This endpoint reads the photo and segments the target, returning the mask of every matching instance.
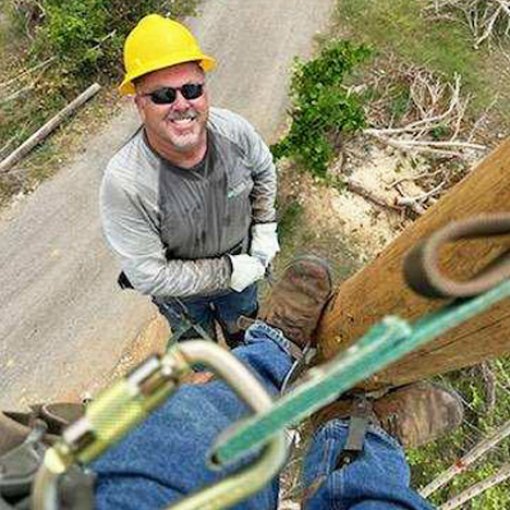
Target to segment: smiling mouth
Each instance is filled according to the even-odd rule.
[[[175,125],[182,127],[190,126],[192,124],[196,121],[196,118],[186,118],[184,119],[170,119],[170,122]]]

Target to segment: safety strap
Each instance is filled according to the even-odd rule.
[[[224,432],[217,441],[213,449],[215,457],[221,462],[227,463],[242,456],[247,450],[263,444],[277,431],[289,426],[295,425],[324,406],[331,403],[345,392],[395,361],[510,296],[510,266],[507,258],[498,257],[496,261],[488,265],[490,269],[482,272],[476,277],[476,289],[483,293],[467,299],[457,300],[411,324],[399,317],[389,316],[373,326],[360,340],[326,364],[310,370],[306,381],[277,401],[270,410],[250,418]],[[417,275],[422,270],[421,281],[437,283],[437,278],[431,277],[435,271],[434,261],[440,246],[444,240],[482,236],[487,232],[496,235],[510,233],[510,213],[467,220],[454,225],[453,234],[450,225],[436,233],[417,250],[406,265]],[[458,287],[450,286],[446,289],[448,297],[460,295]],[[469,285],[468,281],[458,285]],[[420,260],[427,263],[419,265]],[[417,285],[416,290],[423,288]]]
[[[280,393],[283,394],[290,390],[292,386],[305,370],[310,367],[317,353],[317,349],[311,345],[309,341],[302,350],[297,345],[292,342],[288,342],[294,347],[293,356],[294,361],[282,384]]]
[[[180,340],[183,336],[191,331],[195,331],[197,333],[197,337],[207,341],[216,342],[199,323],[191,319],[190,316],[189,311],[185,303],[179,298],[173,298],[180,307],[181,309],[181,315],[180,319],[182,327],[177,331],[171,335],[167,343],[166,349],[167,351]]]

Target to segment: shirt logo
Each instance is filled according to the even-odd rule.
[[[243,192],[246,189],[247,185],[246,181],[242,181],[233,188],[229,190],[228,189],[227,198],[229,199],[233,198],[237,196]]]

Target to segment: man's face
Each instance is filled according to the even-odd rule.
[[[191,62],[177,65],[150,73],[142,78],[136,85],[136,96],[135,100],[150,141],[156,142],[156,147],[163,145],[179,152],[189,152],[201,146],[206,140],[206,125],[209,109],[209,101],[205,87],[201,96],[195,99],[187,99],[182,95],[182,91],[177,92],[175,100],[169,104],[156,104],[148,94],[165,87],[179,88],[187,84],[204,84],[205,80],[204,72],[197,63]]]

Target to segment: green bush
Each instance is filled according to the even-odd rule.
[[[101,76],[106,75],[116,79],[120,77],[122,69],[122,46],[126,36],[140,18],[152,12],[170,13],[174,16],[191,13],[195,5],[195,1],[173,0],[142,0],[137,2],[94,0],[43,0],[42,3],[45,13],[42,25],[37,29],[32,55],[38,59],[57,56],[63,72],[74,76],[77,82],[90,81],[92,76]]]
[[[326,176],[327,166],[334,154],[335,145],[342,133],[352,133],[365,127],[365,119],[361,98],[358,94],[351,92],[343,85],[344,79],[353,69],[355,65],[367,59],[371,52],[366,46],[355,46],[347,41],[333,40],[325,46],[316,58],[306,63],[296,61],[291,84],[291,99],[292,103],[291,114],[292,123],[288,134],[278,143],[271,147],[276,160],[282,157],[291,157],[318,176],[322,177]]]

